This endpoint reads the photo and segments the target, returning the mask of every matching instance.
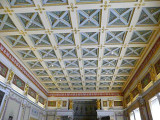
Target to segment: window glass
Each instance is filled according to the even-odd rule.
[[[130,120],[141,120],[141,118],[139,108],[138,108],[134,110],[130,113]]]
[[[160,116],[160,106],[157,96],[153,97],[150,101],[150,106],[153,120],[159,120]]]
[[[141,118],[139,108],[138,108],[134,110],[135,118],[135,120],[141,120]]]
[[[130,114],[130,120],[135,120],[134,117],[134,113],[132,111]]]

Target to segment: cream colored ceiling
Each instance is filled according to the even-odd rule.
[[[122,0],[118,2],[115,0],[108,1],[108,0],[44,0],[1,0],[0,19],[0,36],[3,40],[16,54],[37,78],[48,91],[49,92],[62,92],[75,91],[79,92],[86,91],[121,91],[128,82],[141,61],[142,57],[145,53],[155,41],[154,37],[158,34],[160,15],[160,1]]]

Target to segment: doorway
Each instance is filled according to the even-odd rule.
[[[74,120],[97,120],[97,114],[96,110],[97,110],[96,100],[74,100],[73,103],[74,116]]]

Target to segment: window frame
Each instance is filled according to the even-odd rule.
[[[133,114],[134,118],[134,120],[138,120],[136,118],[135,111],[138,110],[140,115],[141,120],[142,120],[141,115],[139,108],[140,107],[136,108],[129,113],[129,117],[130,119],[131,120],[131,114]]]
[[[149,104],[149,107],[152,119],[153,119],[152,109],[151,104],[152,101],[156,99],[158,99],[159,105],[160,107],[160,92],[148,100]]]

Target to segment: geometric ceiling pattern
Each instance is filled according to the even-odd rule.
[[[48,92],[71,92],[114,91],[122,91],[129,81],[137,69],[142,58],[145,54],[147,50],[151,48],[151,44],[155,42],[154,36],[158,34],[160,19],[160,1],[153,0],[149,1],[139,0],[118,0],[120,1],[112,0],[37,0],[0,0],[0,37],[11,49],[29,69]]]

